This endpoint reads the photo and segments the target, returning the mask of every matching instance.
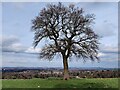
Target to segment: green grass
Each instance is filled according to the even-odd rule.
[[[29,79],[23,80],[25,79],[21,80],[23,79],[16,79],[12,80],[14,79],[8,80],[2,80],[2,87],[5,88],[118,88],[118,79],[116,78],[106,78],[102,79],[98,78],[86,79],[72,79],[65,81],[66,80],[56,79],[51,78],[53,79]]]

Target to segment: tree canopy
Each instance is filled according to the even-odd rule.
[[[52,44],[49,44],[42,49],[40,54],[41,58],[46,58],[51,59],[57,53],[66,53],[64,54],[68,57],[73,55],[73,54],[78,57],[89,58],[93,60],[98,57],[97,56],[98,52],[97,53],[98,47],[98,35],[95,34],[91,27],[91,22],[92,24],[94,19],[94,14],[90,14],[84,15],[84,12],[82,8],[80,9],[77,7],[76,9],[74,5],[69,5],[69,7],[65,7],[60,3],[57,5],[51,5],[53,4],[48,5],[48,8],[44,8],[36,18],[32,21],[33,23],[32,29],[33,29],[35,33],[34,42],[34,47],[38,46],[37,45],[42,39],[47,38],[54,41]]]

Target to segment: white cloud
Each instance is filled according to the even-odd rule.
[[[109,44],[107,45],[108,44],[104,45],[101,45],[100,48],[101,51],[113,52],[117,52],[116,53],[120,50],[118,50],[118,46],[113,46]]]
[[[106,47],[108,48],[104,48],[104,50],[112,52],[118,52],[118,48],[116,47]]]
[[[106,56],[106,54],[101,52],[99,54],[98,52],[98,57]]]
[[[22,44],[18,43],[15,43],[11,45],[11,48],[15,50],[17,52],[22,51],[26,50],[25,49]]]
[[[39,53],[41,49],[39,48],[35,48],[31,47],[29,48],[24,52],[29,53]]]

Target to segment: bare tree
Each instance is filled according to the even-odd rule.
[[[62,3],[58,3],[57,5],[49,4],[46,8],[42,9],[37,17],[33,20],[32,21],[32,29],[35,35],[34,38],[34,47],[36,47],[40,41],[46,38],[47,38],[52,42],[48,43],[45,47],[43,47],[40,53],[40,58],[51,59],[53,59],[54,56],[59,53],[62,57],[63,58],[64,72],[64,78],[65,80],[69,79],[68,68],[68,59],[73,56],[82,57],[85,61],[85,59],[89,58],[94,61],[94,60],[99,58],[97,57],[98,51],[98,44],[99,46],[98,39],[98,35],[93,32],[91,25],[92,25],[95,18],[94,19],[94,14],[84,14],[84,12],[82,8],[81,9],[71,4],[68,7],[63,5]]]

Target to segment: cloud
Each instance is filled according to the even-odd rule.
[[[101,45],[100,46],[100,51],[105,52],[114,53],[118,53],[119,51],[118,46],[106,45],[108,44],[104,45],[103,44]]]
[[[2,39],[2,46],[1,44],[3,53],[4,51],[9,52],[25,52],[23,51],[27,48],[25,47],[21,44],[19,39],[15,36],[11,35],[13,36],[3,36]]]
[[[13,35],[9,36],[3,36],[2,39],[2,45],[4,46],[8,46],[14,43],[20,42],[19,41],[19,39],[15,36],[11,36]]]
[[[94,19],[95,24],[93,24],[93,29],[99,36],[103,37],[107,37],[116,36],[118,30],[118,26],[117,23],[118,25],[117,19],[118,21],[118,7],[117,3],[111,3],[105,2],[99,3],[101,2],[89,2],[87,3],[81,2],[77,3],[76,6],[83,8],[85,10],[85,14],[93,14],[91,13],[95,14],[95,21]]]
[[[106,54],[101,52],[99,54],[98,52],[98,57],[102,57],[107,55]]]
[[[25,5],[25,3],[21,2],[13,2],[12,5],[14,6],[18,9],[24,9]]]
[[[96,25],[95,30],[95,31],[99,36],[104,37],[108,37],[116,35],[116,33],[114,33],[118,30],[117,29],[114,24],[111,23],[106,21],[106,19],[104,22],[98,25]]]
[[[105,51],[114,52],[118,52],[118,48],[116,47],[111,47],[107,46],[109,47],[104,48]]]
[[[41,49],[39,48],[35,48],[31,47],[29,48],[24,52],[29,53],[39,53]]]
[[[21,44],[19,38],[15,36],[11,35],[11,36],[6,37],[8,36],[4,36],[2,37],[4,38],[0,37],[0,42],[2,42],[2,44],[0,44],[1,48],[2,46],[2,51],[5,52],[17,52],[30,53],[39,53],[40,52],[40,48],[36,48],[34,49],[33,47],[29,47],[29,48],[24,46],[24,45]]]
[[[100,54],[99,52],[98,56],[100,59],[100,61],[104,62],[102,61],[109,62],[118,62],[119,60],[118,55],[119,57],[118,48],[117,47],[108,45],[102,45],[102,47],[100,49]]]
[[[119,46],[115,46],[108,44],[109,45],[105,44],[101,44],[103,45],[100,45],[100,53],[98,53],[98,57],[100,57],[100,60],[103,61],[118,61],[119,52],[118,47]]]

